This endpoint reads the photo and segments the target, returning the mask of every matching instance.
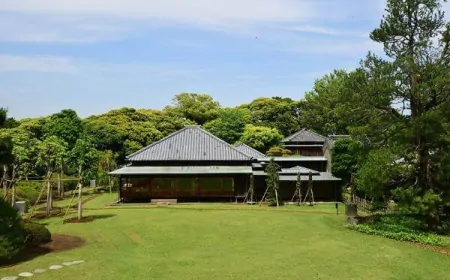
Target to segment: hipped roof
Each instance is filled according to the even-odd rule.
[[[199,126],[196,125],[186,126],[182,129],[173,133],[166,137],[126,157],[128,161],[215,161],[250,161],[251,158],[226,142],[204,130]]]
[[[111,175],[172,175],[191,174],[189,175],[198,174],[252,174],[252,166],[127,166],[109,173]]]
[[[283,143],[290,142],[313,142],[324,143],[327,138],[310,130],[303,128],[303,129],[289,136],[282,140]]]

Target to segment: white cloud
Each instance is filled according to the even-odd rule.
[[[330,41],[324,40],[313,42],[309,44],[302,44],[294,47],[292,50],[299,53],[314,54],[339,54],[344,55],[346,54],[356,56],[363,56],[369,51],[375,52],[379,52],[383,50],[383,46],[368,39],[367,40],[345,41]]]
[[[339,36],[360,37],[364,38],[368,38],[368,32],[366,33],[357,31],[349,30],[344,30],[327,27],[323,26],[305,25],[302,25],[298,26],[290,27],[291,30],[300,32],[305,33],[312,33],[326,35]]]
[[[315,15],[310,1],[276,0],[223,0],[219,1],[201,0],[169,0],[161,1],[139,0],[98,0],[94,1],[88,0],[3,0],[0,6],[0,11],[53,15],[57,14],[62,15],[73,15],[115,17],[143,20],[151,18],[165,20],[185,22],[221,22],[230,20],[247,21],[280,21],[306,19]]]
[[[126,33],[132,32],[131,28],[123,23],[119,25],[108,24],[108,22],[98,23],[93,23],[72,19],[57,17],[50,17],[48,18],[40,16],[16,14],[18,15],[4,15],[0,16],[0,41],[44,43],[70,43],[93,42],[108,40],[118,40]]]
[[[0,41],[13,41],[47,43],[60,42],[64,43],[83,42],[92,42],[108,40],[117,40],[154,26],[171,25],[193,26],[202,29],[207,29],[244,35],[262,32],[267,28],[274,29],[282,26],[298,26],[316,21],[339,21],[367,17],[370,13],[374,0],[364,4],[359,0],[336,0],[328,1],[306,0],[169,0],[162,1],[150,0],[2,0],[0,6]],[[334,11],[331,13],[324,13],[324,11]]]
[[[0,72],[29,72],[52,73],[61,73],[75,75],[92,75],[90,76],[107,75],[131,75],[144,74],[149,77],[172,78],[187,77],[191,77],[214,70],[209,68],[197,68],[190,66],[186,67],[182,65],[169,64],[169,63],[162,64],[140,63],[99,63],[95,61],[87,60],[81,60],[70,57],[42,56],[28,56],[0,55]]]
[[[77,70],[71,59],[63,57],[43,56],[22,56],[4,55],[0,55],[0,72],[27,72],[66,73],[73,73]]]

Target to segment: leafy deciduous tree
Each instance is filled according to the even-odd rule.
[[[239,109],[233,108],[226,108],[221,110],[218,118],[206,123],[203,128],[220,138],[231,144],[235,143],[237,141],[241,138],[245,128],[245,116],[243,111]]]
[[[271,98],[257,98],[250,103],[239,106],[238,108],[248,110],[250,114],[250,123],[256,126],[265,126],[271,128],[276,128],[282,135],[286,136],[292,134],[300,129],[300,102],[288,98],[275,97]]]
[[[55,136],[60,138],[67,143],[69,150],[72,149],[75,143],[82,133],[83,131],[83,125],[82,121],[74,110],[62,110],[62,111],[51,116],[49,120],[46,123],[44,129],[46,136]]]
[[[216,118],[219,114],[220,104],[216,101],[208,94],[186,93],[182,93],[177,95],[173,98],[173,105],[167,107],[163,110],[169,113],[180,118],[185,118],[189,120],[193,121],[200,125],[201,125]]]
[[[277,130],[273,128],[263,127],[251,125],[246,125],[244,132],[240,140],[240,142],[244,143],[262,152],[267,151],[270,147],[277,146],[283,138],[283,137]]]

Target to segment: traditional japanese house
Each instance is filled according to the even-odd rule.
[[[247,155],[258,159],[258,163],[253,163],[253,172],[255,189],[257,197],[263,197],[266,186],[265,180],[267,175],[265,171],[265,167],[272,158],[281,168],[279,175],[279,195],[284,200],[290,200],[296,190],[296,185],[299,173],[305,191],[310,173],[312,177],[315,200],[332,201],[340,199],[339,183],[341,179],[334,177],[331,173],[327,171],[328,163],[328,158],[323,156],[299,156],[277,157],[268,157],[256,150],[244,144],[238,144],[237,148]]]
[[[246,196],[252,174],[254,178],[254,184],[257,196],[261,199],[266,188],[265,177],[265,167],[271,158],[256,150],[242,143],[235,146],[229,144],[204,130],[199,126],[188,126],[132,154],[127,157],[128,165],[109,174],[119,176],[120,185],[119,202],[136,201],[149,201],[153,199],[176,199],[182,201],[233,201]],[[282,199],[289,200],[294,192],[298,173],[301,173],[301,181],[308,181],[309,172],[312,172],[314,185],[317,186],[317,199],[326,200],[334,200],[336,196],[336,186],[335,182],[339,180],[326,171],[327,159],[322,156],[293,156],[291,157],[275,157],[274,160],[281,166],[280,175],[280,194]]]
[[[155,198],[176,198],[182,200],[197,200],[209,198],[217,200],[222,199],[230,199],[245,194],[250,174],[252,173],[252,164],[255,160],[235,148],[224,141],[197,126],[188,126],[128,156],[129,165],[112,172],[111,175],[120,175],[120,201],[148,200]]]
[[[310,156],[323,156],[324,154],[323,148],[327,138],[312,131],[305,128],[289,136],[282,140],[282,142],[285,148],[291,150],[293,153],[293,155]]]

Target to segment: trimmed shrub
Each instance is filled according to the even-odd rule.
[[[8,202],[4,200],[0,196],[0,260],[5,260],[10,259],[19,253],[22,248],[24,247],[25,239],[24,231],[22,225],[21,220],[17,211]]]
[[[41,224],[29,222],[24,222],[23,225],[26,237],[25,240],[26,245],[36,246],[44,244],[49,242],[52,241],[51,236],[51,234],[47,228]]]

